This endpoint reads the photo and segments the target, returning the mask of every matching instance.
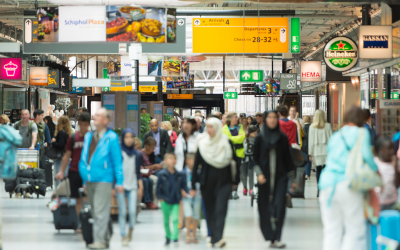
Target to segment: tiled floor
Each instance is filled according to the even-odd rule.
[[[80,235],[66,229],[59,234],[54,228],[52,214],[46,206],[49,198],[31,199],[10,199],[8,193],[4,192],[3,183],[0,190],[1,200],[3,250],[20,250],[24,249],[31,250],[82,250],[87,249]],[[322,246],[322,227],[319,206],[316,196],[316,180],[306,182],[306,199],[293,199],[294,209],[288,209],[283,235],[283,240],[290,250],[320,250]],[[268,249],[269,243],[264,241],[260,232],[258,222],[258,212],[256,207],[250,207],[250,197],[242,197],[236,201],[230,201],[224,236],[228,244],[226,249],[250,250]],[[137,225],[135,229],[133,242],[127,247],[121,247],[118,223],[114,222],[114,232],[110,249],[117,250],[121,249],[152,250],[166,249],[163,245],[165,235],[162,223],[162,216],[161,211],[143,211],[139,216]],[[179,249],[191,250],[206,249],[204,223],[199,238],[199,245],[188,245],[184,243],[185,232],[181,232],[181,239]],[[173,245],[168,248],[175,248]]]

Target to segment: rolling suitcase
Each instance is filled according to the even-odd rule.
[[[53,179],[52,164],[49,160],[49,159],[45,158],[47,159],[43,160],[43,166],[45,173],[45,179],[47,186],[53,188]]]
[[[305,198],[304,194],[305,192],[305,167],[298,167],[296,170],[296,177],[295,182],[297,183],[297,187],[294,191],[292,195],[292,198]]]
[[[83,238],[86,243],[86,245],[93,243],[93,231],[92,226],[94,221],[91,214],[91,207],[88,203],[84,202],[80,213],[80,220]],[[108,243],[111,238],[112,234],[113,234],[112,219],[110,218],[109,220],[107,233],[106,237],[107,241],[107,247],[109,247]],[[83,195],[84,191],[82,187],[79,190],[80,197],[83,202]]]
[[[385,210],[380,212],[379,225],[375,225],[367,224],[367,250],[384,250],[387,248],[380,242],[394,240],[392,241],[399,242],[400,240],[400,212],[393,210]],[[388,239],[383,241],[382,239]]]
[[[57,209],[53,211],[53,216],[55,228],[60,231],[62,229],[71,229],[76,231],[78,227],[79,223],[75,208],[76,203],[75,199],[71,199],[70,196],[70,191],[68,186],[67,192],[67,196],[66,198],[62,198],[60,199],[56,188],[56,195],[58,202],[58,207]]]

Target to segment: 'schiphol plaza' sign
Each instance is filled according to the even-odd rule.
[[[350,39],[346,37],[336,37],[329,41],[326,45],[324,51],[324,59],[327,66],[336,71],[346,71],[350,69],[355,66],[358,60],[358,48],[356,44]]]

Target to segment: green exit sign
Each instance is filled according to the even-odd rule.
[[[110,91],[110,88],[108,87],[103,87],[103,91],[105,92]]]
[[[300,53],[300,18],[291,18],[291,44],[291,53],[295,53],[296,54]]]
[[[263,82],[263,70],[240,70],[240,82]]]
[[[224,99],[237,99],[238,97],[237,92],[224,92]]]

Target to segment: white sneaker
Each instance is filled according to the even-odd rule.
[[[95,242],[93,243],[88,245],[88,248],[91,249],[105,249],[107,248],[105,244],[99,242]]]
[[[124,236],[123,238],[122,236],[122,246],[129,246],[129,237],[128,236]]]
[[[308,180],[309,178],[309,176],[307,175],[305,175],[305,180]]]

